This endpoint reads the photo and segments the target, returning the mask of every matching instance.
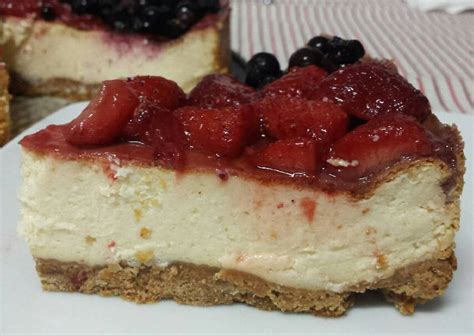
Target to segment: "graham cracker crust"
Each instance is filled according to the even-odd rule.
[[[175,263],[162,267],[156,265],[150,266],[133,267],[123,263],[104,266],[93,267],[73,262],[62,262],[54,260],[36,259],[36,267],[44,290],[51,291],[77,292],[105,296],[117,296],[138,303],[152,303],[167,299],[172,299],[181,304],[204,306],[238,303],[244,303],[266,311],[278,310],[286,312],[303,312],[321,316],[335,317],[343,315],[355,302],[356,294],[371,290],[377,290],[403,314],[413,314],[416,305],[442,295],[452,278],[453,272],[456,268],[456,260],[453,250],[449,249],[444,252],[447,257],[424,261],[399,270],[391,277],[375,283],[362,283],[346,292],[339,293],[325,290],[314,291],[303,289],[287,287],[268,282],[256,276],[237,271],[184,263]]]

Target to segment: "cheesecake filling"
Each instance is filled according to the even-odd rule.
[[[123,164],[118,160],[111,162],[61,159],[24,149],[22,166],[23,182],[20,193],[22,217],[19,229],[27,241],[34,257],[65,262],[82,262],[90,266],[112,264],[123,261],[135,266],[143,264],[164,266],[175,261],[237,270],[255,275],[270,282],[290,287],[341,292],[364,282],[372,282],[390,277],[397,270],[415,263],[439,257],[444,250],[452,246],[459,215],[456,203],[447,203],[441,184],[449,174],[443,164],[426,162],[414,165],[395,174],[364,197],[355,198],[344,192],[327,193],[314,187],[279,183],[266,183],[246,177],[233,176],[223,179],[211,172],[178,172],[157,167]]]
[[[192,30],[178,39],[161,44],[141,35],[119,34],[103,30],[79,30],[64,24],[33,19],[28,17],[3,17],[4,36],[0,42],[4,46],[6,62],[10,71],[22,80],[33,85],[40,85],[46,82],[60,79],[89,85],[100,84],[104,79],[129,77],[139,75],[160,75],[176,82],[185,90],[190,90],[205,74],[223,71],[221,57],[217,51],[221,46],[221,35],[228,17],[222,14],[215,23],[204,28]]]

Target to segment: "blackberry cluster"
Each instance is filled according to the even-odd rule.
[[[207,13],[219,11],[220,5],[219,0],[111,0],[61,0],[59,1],[70,6],[73,13],[79,15],[91,15],[99,17],[110,27],[114,30],[124,32],[144,33],[172,38],[178,37],[184,33]],[[45,13],[48,17],[52,17],[48,8]]]
[[[355,63],[366,54],[363,45],[357,40],[346,40],[336,36],[330,38],[323,36],[316,36],[309,40],[304,48],[299,49],[292,54],[289,60],[288,68],[295,67],[302,67],[314,65],[324,69],[328,72],[332,72],[336,70],[340,67]],[[251,58],[247,64],[246,71],[246,83],[251,86],[256,88],[260,88],[282,76],[283,72],[280,68],[280,64],[274,55],[263,52],[255,55]]]

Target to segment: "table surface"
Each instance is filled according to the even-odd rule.
[[[284,68],[292,52],[303,45],[313,36],[323,33],[340,36],[344,38],[355,38],[361,40],[370,56],[393,59],[401,72],[411,83],[422,90],[429,98],[433,110],[442,110],[454,113],[474,114],[473,92],[474,88],[474,14],[470,12],[463,14],[453,15],[442,12],[424,12],[410,7],[402,0],[232,0],[233,7],[231,31],[232,48],[247,59],[253,54],[260,51],[274,52]]]

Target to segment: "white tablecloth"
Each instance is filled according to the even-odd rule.
[[[474,14],[470,13],[453,15],[442,12],[424,12],[410,7],[402,0],[233,0],[232,27],[232,48],[247,60],[255,52],[268,51],[276,54],[284,68],[292,52],[303,45],[310,37],[324,33],[332,34],[347,38],[355,38],[362,41],[371,56],[394,59],[401,73],[414,85],[424,91],[430,100],[433,110],[474,114],[473,92],[474,88]]]

